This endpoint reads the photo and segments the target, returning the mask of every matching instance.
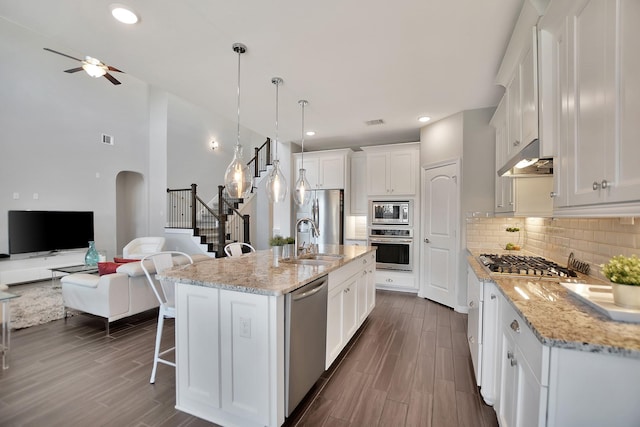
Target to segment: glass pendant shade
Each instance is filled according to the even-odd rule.
[[[274,77],[271,81],[276,87],[276,106],[275,110],[276,114],[275,121],[275,138],[274,142],[275,152],[275,157],[272,163],[272,168],[267,177],[266,186],[267,196],[272,203],[284,202],[288,189],[286,180],[280,168],[277,151],[278,147],[278,111],[279,101],[278,92],[279,86],[283,83],[283,79],[279,77]]]
[[[278,158],[273,161],[273,167],[268,175],[266,185],[267,193],[269,200],[275,203],[282,202],[284,201],[288,191],[286,180],[280,168]]]
[[[297,179],[295,186],[294,198],[297,205],[302,206],[307,206],[311,198],[310,189],[310,185],[306,177],[306,170],[300,168],[299,173],[298,181]]]
[[[248,196],[251,191],[252,184],[251,181],[252,177],[249,171],[249,167],[242,159],[242,145],[240,145],[240,56],[247,51],[247,47],[241,43],[234,43],[232,47],[234,52],[238,54],[238,124],[236,144],[236,148],[233,154],[233,159],[229,165],[224,175],[224,185],[230,197],[237,199],[242,199]]]
[[[248,196],[252,187],[250,171],[243,159],[243,150],[241,145],[236,145],[233,160],[226,169],[224,181],[227,192],[231,198],[244,198]]]

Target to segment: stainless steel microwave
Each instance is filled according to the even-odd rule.
[[[371,201],[370,206],[370,225],[400,225],[411,226],[412,224],[411,213],[412,201]]]

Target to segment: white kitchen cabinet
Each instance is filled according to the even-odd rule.
[[[495,129],[495,136],[496,170],[503,166],[508,159],[507,155],[508,153],[507,144],[509,144],[509,135],[507,119],[507,108],[508,100],[505,95],[499,104],[490,122]],[[494,209],[495,213],[500,213],[504,214],[513,213],[515,208],[514,203],[513,183],[515,179],[507,177],[501,177],[495,174],[495,202]]]
[[[375,273],[375,254],[366,255],[362,260],[357,260],[336,271],[330,272],[328,277],[329,287],[327,306],[327,333],[326,356],[326,368],[328,369],[364,321],[375,305],[375,295],[370,297],[371,284],[367,281],[367,276],[372,275],[371,268]]]
[[[636,167],[640,152],[640,122],[636,119],[640,114],[640,102],[637,96],[629,95],[640,91],[640,54],[637,49],[640,32],[637,23],[640,19],[640,4],[633,0],[577,0],[570,2],[554,2],[541,23],[541,31],[552,37],[546,55],[550,56],[552,64],[551,81],[542,84],[557,84],[557,91],[549,100],[555,103],[555,124],[558,137],[558,174],[562,187],[558,188],[559,196],[554,214],[559,215],[595,214],[602,212],[625,214],[636,212],[640,196],[640,168]]]
[[[375,281],[376,265],[376,256],[374,252],[370,254],[364,259],[366,260],[365,265],[367,289],[367,316],[371,313],[375,306],[376,298],[376,285]]]
[[[415,196],[417,191],[419,151],[419,143],[406,143],[362,148],[366,153],[366,173],[369,197],[382,196]]]
[[[482,349],[483,327],[483,314],[482,293],[483,283],[479,280],[470,266],[467,266],[467,299],[468,311],[467,338],[477,385],[481,387],[482,371]]]
[[[304,168],[311,188],[316,189],[346,189],[346,180],[348,169],[348,153],[352,150],[346,149],[340,150],[331,150],[312,152],[305,152],[303,157],[301,153],[295,153],[296,169],[294,172],[295,179],[297,179],[299,170],[302,166],[302,162],[304,159]]]
[[[547,217],[552,215],[553,209],[553,200],[551,196],[553,189],[553,176],[542,176],[531,178],[500,177],[496,175],[495,188],[495,213],[500,216],[524,216]],[[496,110],[490,124],[496,129],[496,168],[501,167],[507,160],[506,155],[508,142],[507,137],[507,108],[508,100],[503,98]]]
[[[366,157],[365,152],[355,152],[350,157],[350,208],[350,215],[367,215],[368,206],[367,205],[367,194]]]
[[[375,275],[375,279],[376,287],[380,289],[384,289],[411,292],[418,292],[418,284],[417,275],[413,272],[386,270],[376,270]]]
[[[176,408],[220,425],[280,426],[284,420],[284,373],[282,368],[284,364],[284,296],[270,296],[183,284],[176,284]]]
[[[497,382],[498,368],[497,358],[501,334],[499,320],[500,316],[499,295],[496,284],[490,281],[483,282],[482,297],[482,347],[481,370],[481,379],[478,383],[481,387],[480,392],[485,402],[490,405],[494,404],[497,398],[497,392],[498,386]]]
[[[516,426],[546,426],[547,397],[549,376],[549,348],[541,344],[530,329],[505,298],[500,296],[500,321],[501,341],[499,362],[500,366],[499,397],[496,403],[496,411],[500,425],[505,427]]]

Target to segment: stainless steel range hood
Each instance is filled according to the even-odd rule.
[[[547,176],[553,174],[553,158],[540,158],[540,144],[538,139],[535,139],[525,147],[497,171],[498,176],[513,177],[528,177]]]

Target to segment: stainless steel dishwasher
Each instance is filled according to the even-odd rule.
[[[307,393],[324,372],[326,351],[327,304],[328,288],[328,276],[324,276],[286,295],[285,302],[285,406],[286,416],[289,416]]]

